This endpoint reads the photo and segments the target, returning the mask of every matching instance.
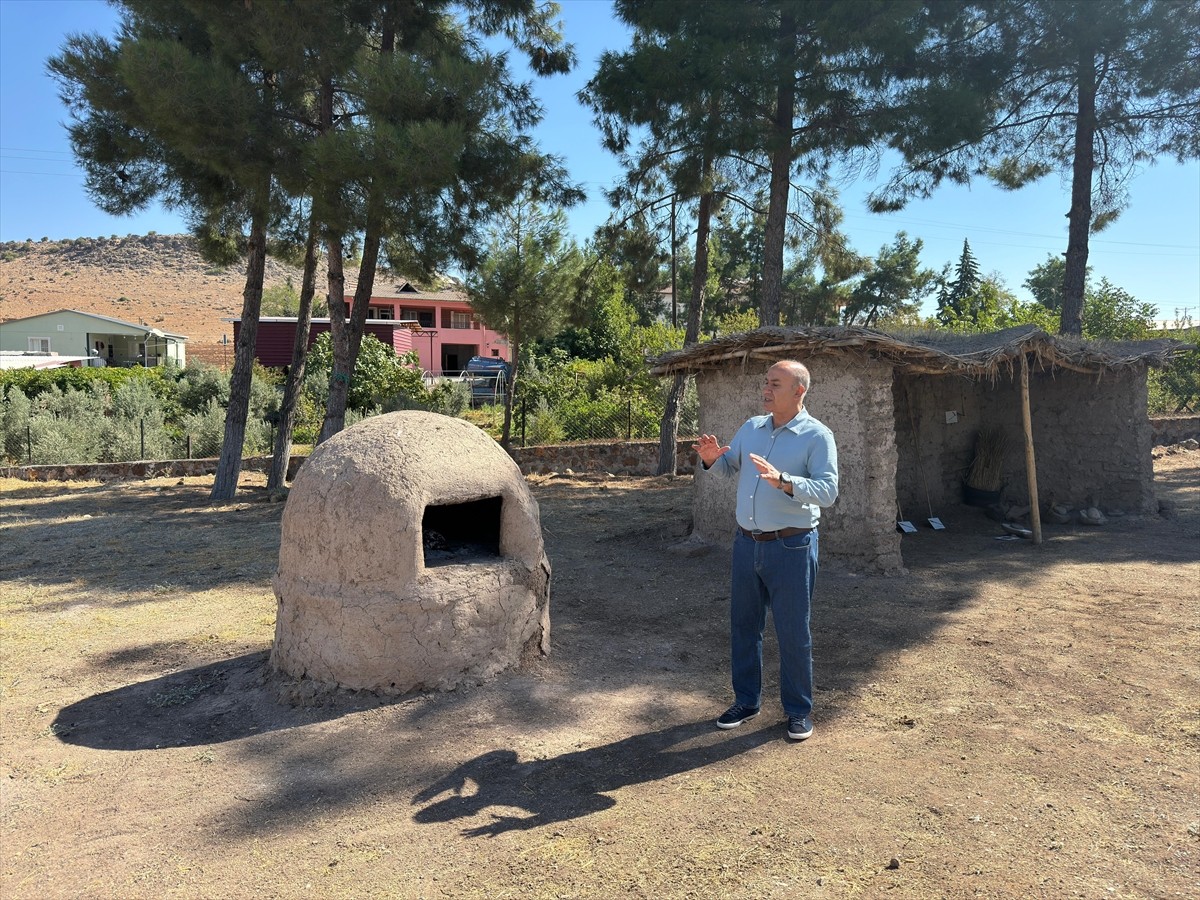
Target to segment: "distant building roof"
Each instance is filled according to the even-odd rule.
[[[90,357],[82,356],[66,356],[54,354],[43,354],[14,351],[0,351],[0,370],[7,370],[24,368],[47,369],[76,365],[81,365],[89,361]]]
[[[187,337],[183,335],[164,331],[156,327],[147,324],[130,322],[90,312],[66,308],[51,311],[30,316],[5,320],[9,322],[23,322],[64,313],[72,313],[125,327],[133,330],[146,331],[156,336],[173,338],[182,341],[188,341]]]
[[[443,302],[470,303],[470,299],[464,291],[457,289],[430,292],[419,290],[408,281],[404,280],[391,282],[377,280],[373,286],[372,299],[418,300]],[[344,285],[344,292],[347,297],[353,296],[357,286],[356,280],[347,278]]]

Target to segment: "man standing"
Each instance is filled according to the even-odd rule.
[[[804,398],[811,382],[807,367],[796,361],[780,361],[767,370],[762,397],[766,415],[751,417],[739,430],[729,445],[721,446],[714,435],[702,435],[694,446],[705,470],[724,477],[737,476],[736,531],[733,550],[731,598],[731,661],[734,704],[717,719],[717,728],[730,729],[759,714],[761,702],[762,648],[767,609],[771,608],[780,652],[780,693],[791,739],[803,740],[812,735],[812,646],[810,628],[810,605],[818,564],[818,526],[821,509],[833,504],[838,494],[837,454],[833,433],[804,409]]]

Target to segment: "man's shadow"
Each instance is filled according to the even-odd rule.
[[[461,831],[465,836],[493,836],[512,830],[526,830],[599,812],[615,805],[617,801],[606,794],[627,786],[665,778],[725,760],[772,742],[787,742],[780,728],[772,723],[754,730],[717,731],[711,719],[632,736],[610,744],[569,753],[550,759],[521,762],[513,750],[495,750],[472,759],[418,793],[413,800],[414,806],[441,798],[415,813],[414,822],[427,824],[471,817],[491,807],[516,807],[530,814],[523,816],[494,813],[490,823]]]

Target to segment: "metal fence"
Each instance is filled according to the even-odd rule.
[[[564,410],[520,397],[514,401],[512,432],[513,443],[522,447],[607,440],[630,441],[659,439],[664,411],[662,403],[646,403],[645,398],[628,397],[579,402]],[[685,437],[697,435],[697,414],[694,408],[686,404],[681,410],[678,434]]]
[[[192,431],[151,418],[114,420],[88,424],[69,419],[43,415],[18,423],[8,422],[0,437],[0,461],[30,465],[74,465],[98,462],[152,461],[213,458],[220,455],[224,431],[211,427]],[[658,440],[663,409],[628,398],[578,405],[565,412],[541,404],[518,400],[514,404],[510,438],[515,446],[525,447],[553,444],[617,441]],[[273,450],[277,429],[273,421],[252,419],[247,424],[244,455],[269,455]],[[504,411],[500,404],[473,411],[473,420],[498,436],[502,427]],[[685,438],[697,434],[695,411],[685,407],[682,412],[678,435]],[[490,414],[491,419],[480,423],[479,418]]]

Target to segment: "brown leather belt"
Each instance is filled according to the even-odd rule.
[[[815,530],[814,528],[803,528],[793,527],[785,528],[774,531],[752,531],[738,526],[740,532],[753,540],[760,542],[772,541],[781,538],[799,535],[807,534]]]

